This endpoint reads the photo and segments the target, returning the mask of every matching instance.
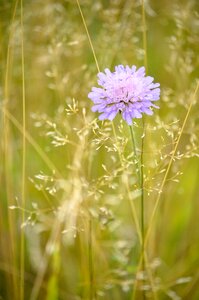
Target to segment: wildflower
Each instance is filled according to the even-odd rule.
[[[124,120],[130,125],[132,124],[132,118],[141,118],[143,113],[150,115],[154,114],[151,107],[160,108],[151,102],[159,100],[160,92],[159,83],[152,83],[154,78],[149,76],[145,76],[145,68],[143,67],[139,68],[136,72],[136,66],[131,67],[127,66],[120,65],[115,67],[115,72],[111,72],[109,69],[105,69],[105,73],[98,73],[98,83],[102,88],[93,87],[91,92],[87,96],[93,101],[94,105],[92,108],[92,111],[101,113],[99,117],[100,120],[108,119],[113,120],[117,114],[117,113],[121,113]]]

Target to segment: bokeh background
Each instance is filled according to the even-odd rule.
[[[0,299],[29,299],[33,300],[84,299],[199,299],[199,231],[198,227],[199,205],[199,188],[198,133],[199,127],[197,95],[198,57],[198,36],[199,20],[198,1],[160,0],[141,1],[137,0],[79,0],[80,7],[76,0],[0,0],[0,126],[1,130],[0,157]],[[92,103],[87,96],[93,86],[97,84],[96,75],[98,71],[86,29],[89,34],[100,70],[107,68],[113,69],[117,64],[141,66],[145,64],[147,71],[161,86],[160,109],[155,111],[153,117],[145,117],[144,160],[145,226],[147,231],[156,201],[161,192],[159,204],[147,245],[148,271],[143,273],[139,270],[140,248],[138,234],[129,204],[134,203],[139,221],[140,217],[140,195],[137,184],[135,164],[129,128],[118,115],[113,126],[110,121],[100,122],[91,110]],[[134,126],[138,153],[140,153],[142,134],[142,121],[135,121]],[[159,191],[171,159],[171,165],[162,190]]]

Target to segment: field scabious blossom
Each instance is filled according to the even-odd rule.
[[[91,92],[87,96],[92,100],[94,104],[92,108],[92,112],[99,112],[100,114],[99,119],[102,120],[106,119],[113,120],[118,113],[121,113],[124,120],[131,126],[133,118],[141,118],[143,113],[150,115],[154,114],[151,107],[160,108],[151,102],[159,100],[160,96],[160,92],[159,83],[153,83],[154,78],[150,76],[145,76],[145,69],[146,68],[142,67],[136,70],[136,66],[133,65],[132,67],[120,65],[115,67],[115,71],[111,72],[109,69],[105,69],[104,73],[102,72],[98,73],[98,83],[102,88],[93,87]]]

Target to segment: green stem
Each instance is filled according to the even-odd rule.
[[[20,12],[21,34],[21,58],[22,66],[21,64],[22,78],[22,116],[23,122],[22,129],[23,127],[22,148],[22,187],[21,204],[22,208],[25,208],[26,201],[25,196],[25,189],[26,167],[26,140],[25,136],[26,126],[26,100],[25,95],[26,97],[25,90],[25,76],[24,55],[24,36],[23,38],[24,31],[23,16],[24,18],[23,11],[23,0],[21,0],[20,5],[21,12]],[[20,300],[24,300],[24,289],[25,287],[24,282],[25,276],[24,278],[25,258],[25,241],[24,228],[21,228],[20,252]],[[21,223],[23,224],[25,220],[25,212],[26,211],[22,210]]]
[[[139,164],[139,161],[137,153],[135,139],[134,132],[132,126],[129,126],[130,130],[131,136],[133,147],[134,154],[135,156],[135,160],[136,168],[138,176],[139,184],[141,187],[141,172]]]
[[[132,139],[133,149],[135,157],[136,169],[138,170],[137,175],[138,173],[139,184],[141,191],[141,224],[142,242],[142,248],[144,245],[144,196],[143,179],[144,175],[143,168],[143,157],[144,141],[144,137],[142,137],[141,150],[140,163],[140,167],[139,165],[139,161],[136,148],[135,138],[132,126],[130,126],[131,137]],[[143,124],[143,133],[144,131],[144,122]]]
[[[92,222],[91,217],[90,215],[89,224],[89,234],[88,243],[89,259],[89,300],[91,300],[95,299],[94,294],[95,294],[94,291],[94,285],[93,287],[94,281],[93,264],[92,246]]]
[[[142,245],[144,248],[144,234],[145,236],[144,227],[144,169],[143,171],[144,165],[144,141],[145,129],[144,118],[143,120],[143,132],[141,146],[141,150],[140,167],[140,177],[141,197],[141,223],[142,241]]]
[[[141,180],[140,184],[141,188],[141,226],[142,244],[141,252],[142,262],[142,270],[144,273],[145,269],[145,254],[144,256],[145,250],[145,233],[144,215],[144,168],[144,142],[145,128],[144,119],[142,119],[143,121],[143,132],[141,146],[141,150],[140,165],[141,163],[140,170],[140,176]],[[145,299],[145,293],[143,289],[143,300]]]
[[[143,152],[144,148],[144,119],[143,122],[143,133],[141,145],[141,150],[140,161],[138,158],[136,147],[135,138],[132,126],[129,127],[130,129],[131,136],[132,140],[134,155],[135,155],[136,169],[138,170],[137,174],[138,176],[139,184],[141,192],[140,207],[140,213],[141,233],[141,238],[142,236],[141,245],[141,251],[142,269],[144,272],[145,268],[144,249],[144,242],[145,236],[144,225],[145,227],[144,220],[144,172],[143,168],[144,160]],[[145,299],[145,293],[143,290],[143,299]],[[140,166],[139,164],[140,162]]]

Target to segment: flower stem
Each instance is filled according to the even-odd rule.
[[[142,241],[141,250],[142,266],[142,270],[144,274],[145,268],[145,235],[144,212],[144,168],[144,141],[145,131],[145,127],[144,118],[143,120],[143,130],[141,146],[141,150],[140,165],[140,178],[141,196],[141,229]],[[145,293],[143,289],[143,300],[145,299]]]
[[[89,300],[91,300],[95,299],[94,284],[94,278],[93,265],[93,261],[92,244],[92,222],[91,217],[90,215],[89,222],[89,231],[88,244],[89,260]]]
[[[132,139],[133,149],[135,157],[136,168],[138,172],[137,171],[139,181],[139,185],[141,190],[141,220],[140,224],[141,226],[142,242],[142,246],[144,246],[144,198],[143,179],[144,175],[143,168],[143,157],[144,139],[144,133],[143,134],[142,138],[141,149],[140,164],[139,166],[139,161],[136,148],[135,138],[132,126],[130,126],[131,137]],[[143,122],[143,132],[144,132],[144,124]]]
[[[26,109],[25,88],[25,80],[24,53],[24,36],[23,38],[24,31],[23,16],[24,18],[23,11],[23,0],[21,0],[20,3],[20,10],[21,42],[21,59],[22,63],[21,67],[22,75],[22,114],[23,124],[22,151],[22,184],[21,205],[23,209],[22,211],[21,222],[22,226],[23,225],[25,220],[25,212],[24,210],[26,202],[25,195],[25,190],[26,168],[26,140],[25,136],[26,126]],[[25,275],[24,271],[25,265],[25,241],[24,228],[21,227],[21,231],[20,250],[20,300],[24,300],[24,291],[25,287],[24,283]]]
[[[139,185],[141,185],[141,176],[140,178],[141,172],[139,164],[139,161],[137,153],[135,139],[134,132],[132,126],[129,126],[131,135],[132,142],[133,146],[133,150],[135,157],[136,168],[137,174],[138,175]]]
[[[134,132],[132,126],[128,127],[130,128],[131,136],[135,158],[137,173],[139,182],[139,186],[141,191],[140,206],[140,217],[141,235],[141,253],[142,269],[143,273],[145,269],[144,246],[145,242],[144,241],[145,237],[145,233],[144,228],[145,227],[144,220],[144,175],[143,164],[144,156],[143,158],[144,142],[144,119],[143,121],[143,132],[141,145],[141,149],[140,160],[138,158],[136,147]],[[145,293],[143,290],[143,299],[145,299]]]
[[[133,149],[135,157],[136,167],[139,181],[139,185],[141,190],[141,209],[140,207],[141,213],[140,212],[141,218],[141,223],[140,221],[142,240],[142,248],[144,247],[144,196],[143,179],[144,175],[143,168],[143,158],[144,140],[144,119],[143,121],[143,131],[141,147],[140,166],[139,165],[139,161],[137,153],[135,139],[134,132],[132,126],[130,126],[131,137],[132,139]],[[142,249],[142,252],[143,252],[144,249]]]

